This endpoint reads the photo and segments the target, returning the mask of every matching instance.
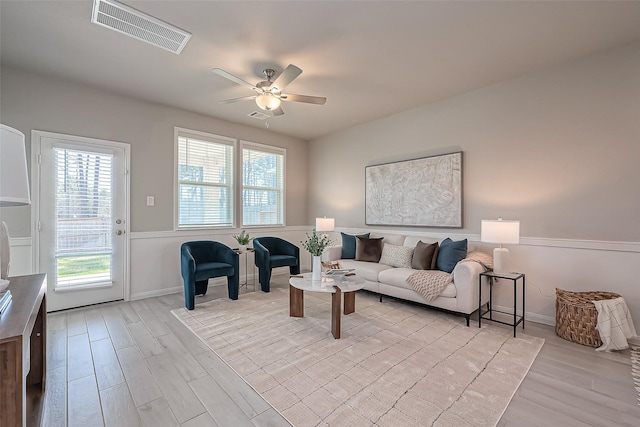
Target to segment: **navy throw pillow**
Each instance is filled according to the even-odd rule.
[[[346,234],[341,232],[342,240],[342,248],[341,259],[355,259],[356,253],[356,235],[352,235]],[[366,233],[358,236],[359,237],[369,238],[370,233]]]
[[[447,238],[441,242],[437,258],[437,268],[448,273],[452,272],[458,262],[467,257],[467,239],[453,242],[450,238]]]

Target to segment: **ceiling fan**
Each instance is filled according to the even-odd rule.
[[[215,67],[212,71],[218,75],[228,79],[237,84],[245,86],[255,91],[254,95],[218,101],[221,103],[227,104],[245,100],[254,99],[260,109],[271,112],[275,116],[280,116],[285,114],[281,107],[281,101],[287,101],[300,102],[321,105],[325,104],[327,98],[321,97],[282,93],[282,90],[287,86],[301,74],[302,70],[294,65],[290,64],[278,77],[275,81],[271,81],[275,74],[275,70],[271,69],[266,69],[262,71],[266,79],[254,85],[223,70]]]

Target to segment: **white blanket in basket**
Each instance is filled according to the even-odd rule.
[[[622,296],[614,299],[593,301],[598,313],[597,325],[596,328],[600,335],[603,345],[595,350],[600,351],[622,350],[628,348],[628,344],[627,339],[636,336],[636,331],[628,308]]]

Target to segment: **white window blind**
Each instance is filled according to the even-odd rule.
[[[284,225],[284,186],[285,150],[244,142],[242,146],[242,226],[261,225]]]
[[[178,155],[178,227],[232,226],[234,214],[233,206],[234,195],[233,176],[234,141],[228,138],[205,134],[191,134],[181,131],[177,131]]]
[[[109,281],[111,276],[112,234],[112,182],[113,156],[109,154],[99,154],[55,147],[53,152],[55,168],[56,243],[55,254],[57,273],[56,287],[69,287],[80,284]]]

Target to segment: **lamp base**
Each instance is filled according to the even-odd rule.
[[[0,226],[0,279],[7,279],[10,265],[10,250],[8,228],[5,222],[3,220]]]
[[[494,265],[493,269],[495,273],[505,274],[509,272],[509,267],[508,263],[509,251],[507,248],[495,248],[493,252],[493,265]]]

